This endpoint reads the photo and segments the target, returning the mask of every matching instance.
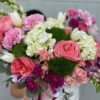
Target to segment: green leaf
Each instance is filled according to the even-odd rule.
[[[49,68],[54,71],[57,75],[62,76],[70,75],[73,71],[75,66],[76,66],[77,63],[70,60],[68,60],[64,58],[54,58],[56,59],[52,59],[48,61]]]
[[[96,93],[99,93],[100,91],[100,85],[99,83],[96,87]]]
[[[91,78],[90,81],[94,86],[95,84],[96,89],[96,93],[100,92],[100,82],[98,82],[95,78]]]
[[[53,28],[51,29],[47,29],[46,31],[47,33],[51,33],[53,35],[53,39],[54,37],[57,41],[57,42],[61,40],[68,40],[69,36],[67,35],[66,34],[65,30],[63,29],[57,28]]]
[[[6,68],[6,73],[5,71],[6,75],[12,75],[11,70],[11,64],[8,64]]]
[[[9,85],[9,83],[12,83],[12,78],[10,78],[4,81],[5,83],[6,81],[6,89]]]
[[[18,84],[18,88],[21,89],[25,87],[26,86],[25,82],[20,83]]]
[[[26,52],[24,51],[26,51],[26,47],[28,47],[24,44],[23,40],[22,42],[18,44],[13,47],[12,52],[15,56],[16,57],[26,56]]]
[[[27,97],[32,98],[36,97],[38,95],[42,92],[43,92],[43,89],[40,87],[38,87],[36,91],[33,93],[31,93],[27,88],[26,93]]]

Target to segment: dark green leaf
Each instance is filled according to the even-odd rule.
[[[52,59],[48,61],[49,68],[54,71],[57,75],[64,76],[69,75],[73,72],[74,68],[75,67],[77,63],[70,60],[68,60],[64,58],[54,58],[56,59]]]
[[[10,78],[4,81],[5,83],[6,81],[6,89],[9,85],[9,83],[12,83],[12,78]]]
[[[5,82],[11,82],[12,80],[12,78],[10,78],[4,81]]]
[[[96,87],[96,93],[100,92],[100,84],[97,84]]]
[[[8,64],[6,68],[6,75],[12,75],[11,70],[11,64]]]
[[[57,41],[57,42],[61,40],[67,40],[68,39],[68,35],[67,37],[66,33],[64,29],[57,28],[53,28],[51,29],[47,29],[46,32],[51,33],[53,35],[53,39],[54,37]]]
[[[26,47],[28,47],[24,44],[23,40],[22,42],[18,44],[13,47],[12,52],[15,56],[16,57],[26,56],[26,52],[24,51],[26,51]]]
[[[43,89],[40,87],[38,87],[36,91],[34,92],[36,93],[32,93],[28,90],[26,90],[26,93],[27,97],[32,98],[36,97],[38,95],[42,92],[43,92]]]
[[[25,82],[20,83],[18,84],[18,88],[21,89],[25,87],[26,86]]]
[[[8,88],[9,84],[9,82],[6,83],[6,88]]]

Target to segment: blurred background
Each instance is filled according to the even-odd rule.
[[[17,1],[19,5],[23,6],[23,7],[25,11],[25,12],[32,9],[36,9],[41,11],[42,12],[47,16],[45,17],[52,17],[56,18],[59,12],[65,12],[70,8],[80,9],[89,11],[91,14],[95,15],[95,18],[96,16],[98,26],[100,27],[100,0],[17,0]],[[89,83],[86,85],[81,85],[80,90],[80,100],[100,100],[100,93],[96,93],[95,87],[91,84]],[[5,86],[5,82],[4,84],[3,81],[8,78],[7,77],[5,74],[0,74],[0,100],[18,100],[20,99],[16,99],[10,96],[10,90],[8,87],[6,90]],[[0,2],[0,7],[3,7],[7,12],[11,12],[9,11],[8,11],[6,7],[2,4]]]

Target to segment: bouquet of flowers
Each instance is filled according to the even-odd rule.
[[[69,87],[71,88],[72,83],[75,83],[79,85],[82,83],[86,84],[89,81],[95,85],[96,87],[97,92],[100,92],[100,56],[99,31],[98,26],[97,28],[95,17],[91,15],[86,11],[84,12],[81,10],[69,9],[67,13],[59,13],[58,17],[57,19],[49,18],[45,21],[44,20],[44,16],[39,14],[34,14],[27,17],[25,15],[23,9],[19,7],[15,1],[16,0],[0,0],[14,10],[14,12],[12,13],[7,14],[2,8],[0,11],[0,18],[1,16],[0,23],[0,59],[2,63],[0,67],[0,73],[5,73],[10,76],[6,81],[8,86],[10,81],[11,82],[13,83],[18,82],[18,88],[22,88],[26,87],[26,95],[30,98],[32,98],[38,95],[42,92],[48,89],[50,89],[50,93],[52,90],[52,95],[56,98],[55,94],[62,88],[64,84]],[[44,83],[46,83],[45,87]]]

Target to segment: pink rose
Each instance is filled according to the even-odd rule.
[[[68,86],[69,85],[70,86],[74,81],[72,77],[68,76],[65,76],[64,79]]]
[[[0,32],[0,50],[2,50],[2,42],[4,38],[4,34]]]
[[[88,77],[84,75],[80,78],[80,79],[83,84],[84,82],[84,84],[88,82]]]
[[[35,14],[31,15],[27,17],[23,20],[24,29],[26,30],[30,30],[31,29],[36,25],[44,21],[44,16],[40,14]]]
[[[78,67],[75,67],[74,71],[77,76],[81,77],[83,74],[83,69]]]
[[[81,60],[80,59],[80,50],[78,44],[76,42],[69,40],[71,41],[65,41],[63,40],[59,42],[55,45],[54,50],[54,52],[55,56],[59,57],[63,57],[70,60],[75,61]]]
[[[25,76],[29,76],[32,72],[34,68],[34,64],[32,60],[26,57],[18,57],[20,58],[16,58],[12,63],[11,66],[11,70],[12,74]]]
[[[88,27],[87,26],[84,22],[85,21],[79,21],[79,28],[84,31],[87,31]]]
[[[43,49],[39,52],[41,61],[46,60],[50,59],[49,58],[49,57],[48,53],[46,49]]]
[[[77,11],[74,9],[72,8],[68,10],[68,14],[71,16],[75,15],[76,13],[77,15]]]
[[[72,27],[68,26],[64,28],[66,29],[65,30],[66,34],[73,32],[72,31]]]
[[[76,78],[76,80],[78,84],[83,83],[87,83],[88,81],[87,72],[83,70],[80,74],[81,75],[77,75]]]
[[[77,75],[76,80],[76,82],[79,86],[81,83],[80,76],[79,78]]]
[[[4,16],[0,21],[0,32],[4,33],[8,31],[14,27],[14,26],[11,20],[10,16]]]
[[[87,76],[87,73],[84,69],[83,74],[83,76]]]

